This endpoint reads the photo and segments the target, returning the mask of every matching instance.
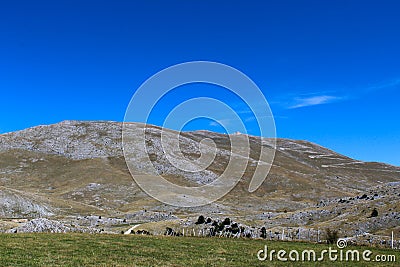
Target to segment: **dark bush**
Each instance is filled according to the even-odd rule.
[[[230,218],[225,218],[223,222],[224,225],[230,225],[231,223],[231,222]]]
[[[378,216],[378,212],[376,208],[375,207],[371,213],[370,217],[377,217]]]
[[[164,235],[173,235],[174,234],[174,230],[172,228],[168,227],[166,227],[166,231],[165,231]]]
[[[326,231],[326,239],[328,244],[335,244],[338,239],[338,231],[334,230],[335,231],[331,231],[330,228],[327,228]]]
[[[139,230],[135,233],[141,235],[151,235],[150,232],[149,232],[146,230]]]
[[[200,215],[198,218],[197,222],[194,224],[204,224],[205,223],[205,219],[203,215]]]
[[[261,233],[260,237],[265,239],[267,236],[267,232],[265,227],[262,227],[260,231]]]

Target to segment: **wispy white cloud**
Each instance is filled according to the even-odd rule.
[[[214,126],[212,127],[223,125],[221,126],[226,126],[230,124],[231,124],[231,119],[219,119],[221,120],[212,121],[208,124],[211,126]]]
[[[294,109],[312,106],[327,104],[331,103],[344,101],[361,98],[368,94],[373,93],[377,91],[390,90],[397,90],[400,86],[400,78],[395,79],[383,81],[379,83],[373,83],[362,87],[346,88],[337,88],[333,90],[322,90],[306,93],[297,94],[293,92],[287,93],[269,101],[274,107],[279,107],[285,109]]]
[[[393,79],[388,81],[384,81],[376,84],[371,85],[367,87],[366,87],[365,91],[368,92],[384,89],[391,89],[396,88],[400,86],[400,78],[396,79]]]
[[[293,102],[295,103],[291,105],[287,108],[291,109],[294,109],[304,107],[319,105],[326,104],[338,101],[343,99],[342,97],[327,95],[316,95],[318,96],[300,97],[296,97]]]

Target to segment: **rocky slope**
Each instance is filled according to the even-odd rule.
[[[21,131],[0,135],[0,215],[5,221],[14,218],[34,218],[43,217],[64,220],[90,215],[122,219],[118,224],[122,227],[130,219],[129,214],[141,214],[135,222],[147,222],[146,212],[154,212],[191,220],[201,214],[212,217],[223,217],[228,216],[248,225],[264,225],[269,228],[290,227],[320,228],[333,227],[352,235],[357,230],[363,232],[385,233],[392,229],[399,230],[398,183],[400,179],[400,168],[380,163],[357,161],[307,141],[278,139],[275,160],[270,173],[260,188],[253,193],[249,193],[247,189],[258,158],[261,146],[271,147],[271,140],[250,136],[251,153],[245,174],[235,188],[221,200],[206,206],[188,209],[167,206],[147,196],[135,184],[126,166],[121,146],[122,123],[102,122],[65,121],[57,124],[35,127]],[[179,184],[196,185],[208,183],[220,175],[229,160],[230,141],[227,135],[203,131],[181,133],[180,147],[185,157],[193,161],[200,156],[199,143],[203,138],[211,138],[217,146],[217,155],[213,163],[204,172],[192,173],[179,170],[172,165],[161,151],[160,140],[161,128],[151,127],[146,138],[147,151],[137,151],[138,155],[149,153],[155,167],[165,178]],[[378,217],[368,218],[374,207],[380,211]],[[135,162],[138,169],[143,168],[139,155]],[[365,193],[368,198],[361,198]]]

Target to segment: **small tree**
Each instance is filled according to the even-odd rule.
[[[267,232],[265,227],[262,227],[260,231],[261,233],[260,237],[265,239],[267,236]]]
[[[335,231],[331,231],[330,228],[327,228],[326,231],[326,239],[328,244],[333,244],[337,242],[338,238],[338,231],[334,230]]]
[[[205,219],[203,215],[200,215],[198,218],[197,222],[194,224],[204,224],[205,223]]]

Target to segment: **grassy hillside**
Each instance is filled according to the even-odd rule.
[[[293,242],[268,242],[260,240],[213,238],[167,237],[124,235],[56,234],[0,234],[0,266],[268,266],[275,266],[286,265],[276,260],[272,262],[266,261],[262,262],[257,259],[257,252],[267,244],[269,248],[277,250],[284,249],[288,252],[293,249],[300,251],[307,249],[314,249],[317,253],[327,248],[327,245],[322,245]],[[373,256],[379,254],[395,254],[398,265],[400,258],[400,252],[393,250],[374,249],[365,247],[351,247],[362,251],[368,248],[373,252]],[[363,261],[356,263],[346,263],[346,266],[399,266],[394,263],[381,264],[374,262],[369,265]],[[314,262],[303,263],[304,266],[342,266],[345,262],[332,263],[328,261],[318,263]],[[335,245],[331,247],[336,249]]]
[[[297,140],[277,139],[274,163],[268,176],[259,189],[252,193],[248,192],[249,183],[260,160],[260,147],[271,149],[271,139],[250,136],[250,156],[244,176],[231,192],[219,200],[209,205],[188,209],[164,205],[145,194],[134,182],[129,172],[122,151],[122,124],[113,122],[94,122],[67,121],[53,125],[39,126],[17,132],[0,135],[0,219],[20,218],[29,219],[41,217],[77,224],[78,218],[90,215],[126,219],[126,223],[141,223],[155,220],[150,217],[129,221],[131,215],[143,211],[160,212],[183,219],[194,219],[201,215],[222,219],[226,217],[251,226],[310,228],[315,230],[329,228],[338,229],[342,236],[353,236],[360,233],[387,234],[398,230],[400,219],[399,201],[400,167],[357,161],[313,143]],[[161,144],[161,133],[165,131],[170,135],[173,131],[148,125],[145,150],[133,137],[132,149],[138,154],[132,155],[133,169],[141,170],[144,158],[149,154],[155,166],[165,178],[177,184],[198,185],[212,180],[223,172],[231,157],[230,150],[232,136],[202,131],[181,133],[179,146],[186,158],[191,162],[200,157],[199,142],[205,138],[212,138],[217,148],[217,156],[206,172],[195,173],[182,171],[172,165],[166,157]],[[135,133],[143,133],[143,124],[131,124]],[[368,218],[374,208],[378,208],[379,216],[375,218]],[[10,225],[0,222],[0,229],[8,230]],[[174,147],[173,138],[166,138],[168,146]],[[211,153],[212,145],[207,151]]]

